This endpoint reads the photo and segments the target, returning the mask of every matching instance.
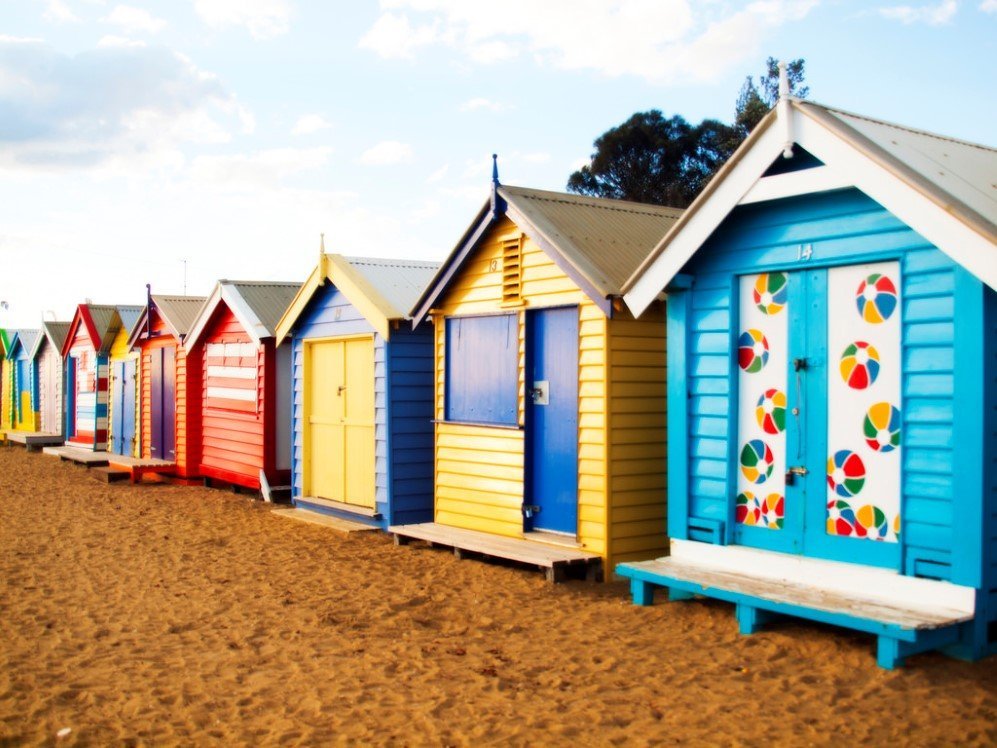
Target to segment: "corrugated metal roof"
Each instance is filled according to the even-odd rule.
[[[510,206],[520,213],[605,297],[618,295],[626,281],[683,213],[681,209],[632,202],[500,185],[498,192]]]
[[[243,300],[250,311],[255,315],[259,322],[266,330],[269,336],[275,336],[277,325],[287,308],[293,300],[301,284],[290,282],[236,281],[223,280],[219,282],[234,289]]]
[[[64,343],[70,327],[71,322],[67,321],[43,321],[43,326],[47,334],[55,349],[60,351]]]
[[[410,310],[440,268],[440,263],[394,259],[346,257],[347,262],[377,293],[392,309],[392,313],[386,316],[390,319],[408,319]]]
[[[186,336],[194,322],[201,307],[205,303],[206,297],[176,296],[153,294],[152,299],[161,317],[165,320],[178,336]],[[127,325],[128,331],[132,333],[134,323],[141,314],[144,308],[139,308],[139,313],[131,325]]]
[[[977,228],[997,237],[997,150],[992,148],[930,133],[820,105],[812,102],[793,102],[804,113],[819,115],[825,114],[842,125],[837,128],[839,134],[861,150],[867,150],[868,142],[885,152],[913,174],[896,173],[921,191],[934,189],[942,193],[941,200],[952,201],[970,210],[960,218],[971,224],[976,219],[985,222]]]
[[[14,332],[22,349],[27,353],[31,352],[40,333],[40,330],[36,329],[17,329]]]
[[[141,316],[145,308],[140,306],[118,306],[117,308],[121,322],[121,326],[130,334],[136,324]]]

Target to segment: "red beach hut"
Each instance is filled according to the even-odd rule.
[[[261,472],[269,485],[288,483],[290,478],[291,376],[291,340],[278,347],[275,342],[277,324],[299,289],[299,283],[230,281],[220,280],[198,315],[185,342],[189,360],[200,361],[201,385],[199,389],[201,416],[199,474],[205,478],[257,490],[261,488]]]

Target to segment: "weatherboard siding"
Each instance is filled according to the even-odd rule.
[[[200,362],[201,376],[196,396],[202,405],[200,473],[207,477],[228,481],[254,489],[260,488],[259,470],[273,471],[272,460],[266,460],[267,429],[287,428],[287,424],[274,424],[268,419],[267,386],[267,356],[274,356],[273,344],[256,346],[255,407],[250,411],[228,408],[209,397],[208,388],[209,345],[230,343],[253,345],[251,338],[229,308],[223,304],[215,313],[203,337],[197,346]]]
[[[852,264],[897,257],[900,263],[902,310],[902,410],[903,414],[902,537],[905,567],[950,580],[956,542],[953,520],[953,493],[958,481],[953,468],[954,403],[955,263],[872,200],[853,189],[819,196],[802,197],[735,210],[683,271],[694,277],[693,288],[684,294],[688,317],[686,351],[673,351],[672,363],[685,368],[688,392],[687,413],[688,456],[684,469],[689,494],[684,511],[690,521],[671,527],[672,536],[690,537],[690,526],[707,526],[712,522],[724,522],[728,539],[732,532],[730,510],[737,480],[731,468],[736,421],[731,386],[737,321],[732,314],[736,275],[773,269],[791,271],[824,264]],[[810,263],[796,259],[801,244],[812,244],[816,255]]]
[[[432,515],[432,383],[433,379],[432,334],[428,323],[413,331],[405,320],[393,327],[387,342],[340,290],[330,284],[321,288],[306,307],[294,327],[292,346],[292,496],[297,500],[306,499],[304,430],[305,424],[305,347],[309,342],[364,335],[373,336],[374,373],[375,445],[375,503],[381,525],[429,521]]]
[[[38,374],[39,388],[40,430],[45,433],[58,434],[63,433],[64,404],[63,397],[63,363],[61,355],[46,338],[41,345],[41,349],[36,359],[36,366]],[[48,372],[53,368],[55,369],[52,379],[55,387],[49,388],[46,384],[49,380]],[[54,408],[49,402],[54,399]],[[54,412],[54,423],[51,416]]]

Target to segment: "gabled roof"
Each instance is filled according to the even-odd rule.
[[[277,344],[286,338],[316,292],[328,282],[342,292],[350,302],[385,339],[390,338],[390,322],[410,319],[408,310],[440,267],[439,263],[397,259],[345,257],[341,255],[322,253],[318,264],[297,293],[277,326]]]
[[[413,307],[412,316],[415,323],[421,321],[450,284],[459,268],[484,236],[487,229],[503,215],[507,216],[526,234],[596,303],[607,313],[611,313],[611,298],[620,295],[624,282],[683,213],[681,209],[610,199],[499,185],[495,184],[490,201],[485,204],[437,274]]]
[[[206,298],[198,297],[152,294],[151,299],[158,315],[172,335],[179,340],[183,341]],[[147,322],[148,307],[140,307],[129,333],[128,342],[129,347],[133,347],[141,336]]]
[[[0,328],[0,352],[5,358],[10,346],[13,332],[3,328]]]
[[[185,346],[190,350],[203,335],[214,312],[223,302],[229,308],[252,339],[258,345],[265,339],[276,337],[277,324],[298,291],[300,284],[291,282],[244,281],[219,280],[211,294],[201,307],[185,341]]]
[[[41,333],[37,338],[30,352],[30,356],[32,359],[36,358],[46,338],[54,349],[61,352],[63,346],[71,323],[67,321],[47,321],[43,320],[42,325]]]
[[[853,187],[861,190],[989,286],[997,289],[997,150],[845,112],[808,101],[786,98],[768,113],[626,283],[623,296],[634,314],[640,314],[680,271],[706,239],[739,203]],[[786,146],[795,143],[814,155],[825,166],[776,176],[764,176]]]
[[[40,335],[40,331],[36,329],[18,329],[13,331],[8,352],[16,354],[18,348],[23,348],[27,357],[30,353],[37,339]]]
[[[67,332],[61,352],[65,358],[76,332],[81,325],[86,327],[88,335],[96,351],[103,353],[109,349],[117,332],[123,327],[128,328],[129,324],[134,324],[143,307],[127,305],[100,305],[83,303],[79,305]]]

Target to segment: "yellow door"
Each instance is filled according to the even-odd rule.
[[[374,403],[373,338],[319,342],[310,344],[310,370],[308,378],[309,426],[309,485],[305,491],[317,497],[371,508],[375,507],[374,440]]]

